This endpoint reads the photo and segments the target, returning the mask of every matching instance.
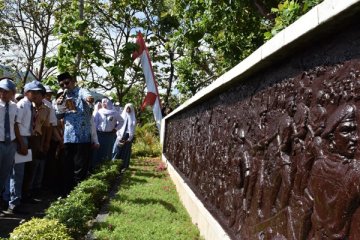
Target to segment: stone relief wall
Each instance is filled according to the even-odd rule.
[[[165,132],[164,155],[184,178],[195,193],[233,239],[360,239],[360,151],[358,138],[360,131],[360,30],[356,24],[343,27],[342,31],[331,38],[326,37],[306,46],[282,62],[276,62],[269,68],[242,81],[223,92],[167,119]]]

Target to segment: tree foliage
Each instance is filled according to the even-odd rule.
[[[279,3],[278,6],[271,9],[271,12],[277,16],[274,21],[269,23],[269,31],[264,33],[265,39],[269,39],[275,35],[280,31],[289,25],[316,5],[324,0],[306,0],[300,1],[290,0],[286,0]]]
[[[5,59],[17,68],[34,75],[50,84],[55,83],[57,72],[69,71],[78,75],[87,86],[114,97],[122,104],[130,101],[140,105],[146,91],[145,80],[138,61],[134,61],[131,56],[136,47],[135,42],[137,30],[143,33],[153,64],[155,77],[159,84],[164,105],[173,108],[184,99],[192,96],[249,55],[267,40],[323,0],[245,0],[233,1],[197,0],[114,0],[107,1],[95,0],[69,0],[53,1],[33,0],[29,1],[19,0],[2,0],[0,4],[0,10],[3,17],[0,21],[0,47],[15,53],[15,57]]]
[[[175,63],[178,78],[177,87],[182,94],[189,96],[193,95],[202,88],[209,84],[222,74],[237,64],[249,55],[260,46],[268,39],[279,31],[290,24],[322,0],[302,0],[297,1],[293,0],[279,0],[225,1],[203,0],[189,1],[191,0],[173,0],[168,2],[168,14],[177,18],[179,22],[179,27],[174,33],[171,38],[171,42],[176,49],[176,53],[179,57]]]

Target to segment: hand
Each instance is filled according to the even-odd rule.
[[[95,103],[94,102],[94,98],[92,96],[88,96],[86,99],[87,102],[91,104]]]
[[[27,155],[28,153],[28,147],[25,145],[21,145],[18,150],[17,150],[19,154],[23,155]]]
[[[100,144],[98,143],[93,143],[92,146],[93,149],[98,149],[100,146]]]
[[[46,153],[47,153],[50,147],[50,144],[49,143],[45,143],[42,148],[43,152]]]
[[[63,103],[64,97],[63,95],[59,97],[56,101],[57,105],[61,105]]]
[[[59,147],[58,145],[59,149],[63,149],[64,147],[64,143],[62,139],[60,142],[59,140]]]

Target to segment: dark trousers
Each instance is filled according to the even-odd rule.
[[[64,154],[62,159],[63,163],[62,162],[63,169],[62,174],[63,172],[63,194],[66,195],[73,189],[75,185],[86,178],[88,173],[92,150],[91,152],[91,143],[64,143]]]
[[[61,158],[60,154],[57,153],[61,152],[59,150],[59,142],[51,140],[50,145],[49,152],[48,150],[43,180],[43,186],[55,193],[59,193],[60,192],[61,180],[61,173],[58,169],[62,169],[61,162],[60,163]]]
[[[31,196],[33,192],[34,188],[41,187],[39,186],[35,186],[35,183],[34,185],[36,179],[41,179],[42,177],[41,167],[42,161],[46,161],[46,155],[42,150],[41,144],[42,142],[42,136],[32,136],[30,137],[29,138],[29,147],[31,148],[32,152],[32,161],[28,162],[25,163],[24,177],[23,181],[23,185],[22,189],[24,198],[27,198]]]

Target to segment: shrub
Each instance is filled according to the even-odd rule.
[[[161,148],[157,129],[155,123],[147,123],[140,127],[136,128],[136,132],[135,136],[136,138],[133,146],[133,150],[134,156],[146,156],[150,157],[159,156],[161,153]]]
[[[71,240],[72,238],[68,235],[66,227],[62,224],[57,221],[58,220],[44,219],[34,218],[22,224],[16,228],[14,230],[10,235],[10,240]]]
[[[69,195],[66,199],[59,199],[50,206],[46,211],[46,218],[52,219],[56,219],[67,227],[74,238],[78,238],[85,235],[89,227],[89,221],[93,219],[98,209],[107,195],[110,184],[114,182],[120,171],[121,161],[116,160],[114,161],[109,161],[100,166],[90,178],[80,183]]]
[[[69,230],[72,236],[76,238],[83,235],[87,232],[88,228],[87,223],[92,219],[95,214],[96,210],[91,194],[87,193],[77,192],[71,192],[69,196],[65,199],[59,199],[50,206],[46,211],[46,218],[52,219],[56,219],[60,222],[64,224]]]
[[[101,205],[107,194],[109,187],[109,183],[105,182],[105,180],[102,180],[94,178],[90,178],[78,184],[72,193],[73,194],[83,193],[87,193],[91,195],[92,201],[98,209]]]
[[[120,170],[121,162],[121,160],[112,160],[114,161],[109,161],[102,165],[100,168],[96,169],[96,171],[95,173],[91,175],[90,179],[97,179],[107,181],[105,182],[109,184],[112,183],[114,181],[119,174]]]

